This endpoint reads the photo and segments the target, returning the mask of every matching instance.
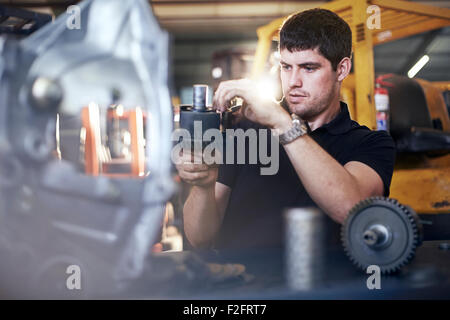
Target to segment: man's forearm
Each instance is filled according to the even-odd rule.
[[[305,135],[284,146],[290,160],[308,193],[317,205],[329,215],[335,221],[342,223],[350,209],[363,198],[359,188],[357,182],[347,170],[316,143],[311,137]]]
[[[193,186],[185,203],[183,211],[184,221],[184,228],[186,236],[190,243],[195,247],[206,247],[210,246],[220,226],[220,219],[215,198],[215,189],[214,184],[211,186],[206,188]]]

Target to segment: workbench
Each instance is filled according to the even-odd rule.
[[[261,300],[284,299],[438,299],[450,299],[450,251],[438,247],[446,241],[426,241],[418,248],[415,258],[397,274],[381,277],[381,289],[368,289],[367,280],[370,275],[354,267],[339,246],[327,249],[327,259],[322,284],[306,291],[295,291],[288,288],[284,274],[284,254],[282,249],[277,249],[230,251],[201,251],[165,252],[152,255],[146,269],[141,278],[134,283],[125,294],[126,298],[147,299],[225,299],[240,300],[252,299]],[[207,262],[222,265],[236,264],[245,266],[245,272],[233,277],[212,276],[206,266]]]

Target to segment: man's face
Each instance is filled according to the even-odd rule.
[[[291,52],[286,49],[280,51],[281,59],[281,78],[283,93],[287,101],[291,113],[295,113],[304,120],[312,120],[317,116],[327,109],[331,102],[338,93],[337,86],[337,78],[336,71],[333,71],[330,61],[321,55],[317,49],[310,50],[295,51]]]

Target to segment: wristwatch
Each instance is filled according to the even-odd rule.
[[[300,119],[297,115],[293,114],[292,115],[292,126],[290,129],[283,133],[278,136],[279,138],[279,142],[283,145],[285,145],[304,135],[308,133],[308,126],[306,122],[306,121]]]

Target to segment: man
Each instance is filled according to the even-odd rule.
[[[268,128],[280,137],[279,171],[276,175],[264,176],[260,174],[259,165],[222,165],[218,168],[202,164],[184,163],[177,166],[180,177],[193,186],[184,206],[184,228],[187,239],[195,247],[237,248],[282,245],[282,213],[285,208],[317,205],[336,223],[343,223],[349,211],[356,203],[370,196],[388,196],[395,155],[395,146],[389,135],[384,132],[373,132],[351,120],[346,105],[338,100],[341,84],[351,70],[351,31],[346,22],[330,11],[322,9],[313,9],[296,14],[287,19],[280,30],[281,82],[287,111],[281,104],[262,98],[253,82],[245,79],[222,82],[214,95],[213,106],[222,112],[228,107],[232,98],[239,96],[246,102],[241,111],[247,120],[238,124],[242,128]],[[292,119],[290,114],[294,114],[307,123],[309,132]]]

